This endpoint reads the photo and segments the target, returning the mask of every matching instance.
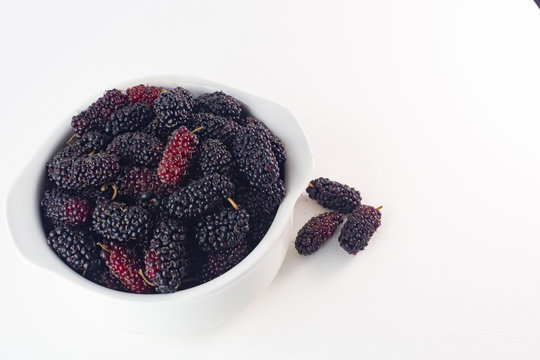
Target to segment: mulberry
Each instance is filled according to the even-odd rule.
[[[144,241],[149,235],[151,227],[151,218],[149,212],[138,206],[129,206],[123,203],[104,201],[98,203],[92,215],[93,219],[92,230],[98,234],[109,240],[115,240],[123,242],[128,241]]]
[[[64,262],[71,268],[84,276],[94,270],[99,264],[99,251],[93,238],[90,234],[83,230],[74,229],[67,226],[59,226],[50,232],[47,239],[47,243]]]
[[[312,218],[300,229],[297,235],[295,243],[295,247],[299,254],[304,255],[310,255],[317,251],[324,243],[328,239],[334,234],[337,228],[343,221],[343,216],[337,212],[327,212]]]
[[[92,212],[92,208],[89,203],[88,200],[80,197],[62,193],[62,192],[56,189],[51,189],[46,191],[42,200],[41,203],[45,216],[51,220],[54,224],[58,225],[63,224],[71,226],[78,226],[86,223],[90,220]]]
[[[156,166],[161,158],[163,151],[163,145],[159,139],[151,135],[140,132],[133,133],[126,133],[118,136],[111,142],[107,148],[108,153],[116,155],[125,163],[131,165],[137,165],[149,167]]]
[[[100,98],[84,111],[72,118],[71,124],[73,129],[78,135],[82,135],[87,132],[96,130],[98,131],[102,131],[109,120],[113,112],[114,112],[129,104],[129,98],[119,90],[113,89],[105,92],[104,96]]]
[[[249,229],[249,215],[245,209],[233,209],[231,208],[203,217],[201,221],[197,224],[195,237],[201,249],[208,253],[213,253],[237,246],[244,240]]]
[[[171,131],[182,125],[190,126],[189,121],[193,108],[194,101],[191,93],[187,90],[178,86],[177,88],[164,92],[160,93],[154,104],[154,110],[158,120],[163,126]]]
[[[191,160],[198,144],[198,139],[196,135],[192,133],[184,126],[174,131],[165,149],[157,170],[160,180],[165,184],[177,184],[186,173]]]
[[[361,205],[353,210],[351,214],[348,218],[339,236],[338,240],[342,248],[350,254],[356,255],[356,253],[364,249],[367,245],[371,237],[381,224],[381,214],[378,207],[377,209],[366,205]]]
[[[310,198],[315,200],[322,206],[328,209],[338,211],[343,214],[348,214],[355,208],[360,205],[361,199],[362,199],[360,193],[355,189],[343,184],[342,184],[322,177],[311,181],[306,190]]]
[[[105,260],[106,264],[114,276],[120,280],[122,284],[129,292],[142,294],[150,292],[150,287],[143,279],[138,272],[141,267],[141,263],[138,258],[135,250],[122,244],[114,242],[108,242],[103,244],[99,243],[97,244],[102,247],[102,256]]]
[[[133,132],[143,128],[149,124],[155,116],[153,112],[152,107],[141,103],[128,105],[117,111],[112,114],[104,129],[105,133],[115,136],[128,132]]]
[[[217,91],[212,93],[206,93],[199,96],[195,101],[195,113],[211,113],[215,115],[231,118],[236,121],[240,120],[242,112],[242,103],[233,97],[221,91]]]
[[[203,175],[208,175],[214,173],[218,173],[224,175],[231,176],[233,171],[233,161],[232,156],[225,146],[221,141],[213,139],[208,139],[202,143],[198,150],[197,162],[198,168],[198,172]]]
[[[153,106],[154,102],[163,90],[162,88],[140,84],[134,87],[128,88],[126,92],[130,99],[131,103],[140,103],[145,104],[149,106]]]

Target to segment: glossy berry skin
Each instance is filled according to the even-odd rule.
[[[249,223],[250,229],[246,237],[249,249],[252,250],[257,246],[264,237],[268,231],[272,224],[275,217],[275,211],[274,213],[261,215],[255,217],[250,215],[250,219]]]
[[[218,173],[224,175],[231,176],[233,172],[233,159],[231,154],[227,149],[227,148],[220,140],[212,139],[207,139],[199,146],[197,153],[197,172],[203,175],[208,175],[214,173]]]
[[[92,187],[99,187],[113,180],[120,169],[118,158],[114,155],[109,154],[105,152],[100,152],[93,155],[62,159],[51,163],[48,169],[49,178],[60,187],[67,190],[73,190],[82,191]]]
[[[104,130],[105,133],[115,136],[128,132],[133,132],[141,129],[150,123],[155,116],[152,107],[141,103],[137,103],[128,105],[118,110],[111,115],[110,119],[106,124]]]
[[[200,179],[192,182],[176,191],[168,197],[164,205],[170,216],[182,219],[193,219],[209,213],[221,205],[223,201],[234,193],[234,185],[227,176],[216,174],[212,174],[203,177]]]
[[[110,240],[114,240],[122,242],[134,242],[146,240],[150,233],[151,229],[151,217],[148,211],[138,206],[129,206],[123,203],[111,201],[102,201],[97,204],[92,216],[92,230],[106,239]]]
[[[199,96],[195,101],[195,113],[211,113],[215,115],[226,117],[237,121],[241,118],[242,108],[242,103],[233,97],[221,91],[217,91],[212,93],[206,93]]]
[[[312,180],[306,190],[310,198],[315,200],[322,206],[331,210],[337,211],[343,214],[347,214],[360,205],[361,199],[360,192],[346,185],[321,177],[316,179]]]
[[[182,178],[186,173],[198,144],[198,139],[196,135],[191,133],[185,126],[182,126],[173,132],[167,145],[164,151],[160,162],[159,163],[157,172],[160,179],[164,184],[175,184],[181,181]]]
[[[232,208],[203,217],[196,227],[195,237],[200,248],[207,253],[213,253],[237,246],[244,240],[249,229],[249,215],[245,209],[236,210]]]
[[[103,131],[112,114],[130,103],[128,96],[124,94],[119,90],[115,89],[106,91],[104,95],[86,109],[79,114],[73,117],[71,124],[73,129],[78,135],[82,135],[90,131]]]
[[[50,189],[45,192],[41,202],[41,206],[46,217],[48,218],[56,225],[62,224],[72,226],[79,226],[87,223],[91,218],[92,210],[93,210],[88,200],[84,198],[68,194],[63,193],[57,189]]]
[[[116,155],[121,160],[122,164],[135,165],[150,167],[156,166],[160,160],[164,149],[162,142],[152,135],[140,132],[135,132],[133,133],[126,133],[118,136],[111,142],[107,148],[107,153]]]
[[[191,116],[191,123],[193,128],[201,128],[197,133],[200,140],[213,139],[219,140],[227,145],[231,144],[239,129],[241,128],[239,124],[228,118],[214,115],[210,113],[198,113]]]
[[[148,249],[145,250],[144,260],[145,264],[145,277],[155,285],[154,290],[159,293],[171,293],[179,290],[183,279],[187,276],[190,263],[189,256],[185,247],[187,239],[188,229],[178,221],[173,219],[164,219],[158,224],[156,228]]]
[[[211,254],[208,255],[207,262],[203,267],[202,274],[202,281],[205,282],[209,281],[225,273],[242,261],[248,254],[248,247],[245,240],[235,247],[226,249],[220,252]]]
[[[122,284],[129,292],[141,294],[150,293],[150,287],[143,279],[138,272],[142,267],[141,261],[137,257],[135,250],[123,244],[115,242],[105,242],[107,243],[101,244],[102,248],[101,254],[104,259],[107,266],[115,277],[120,280]]]
[[[239,130],[236,136],[232,147],[238,171],[246,180],[252,186],[261,188],[265,188],[272,185],[279,177],[279,166],[266,135],[261,129],[249,123],[248,125]]]
[[[129,98],[132,103],[141,103],[149,106],[153,106],[154,102],[163,90],[162,88],[140,84],[134,87],[128,88],[126,92]]]
[[[47,243],[64,262],[71,268],[80,274],[87,275],[99,266],[99,249],[96,245],[94,238],[87,231],[80,229],[76,229],[63,225],[55,228],[50,232],[47,239]]]
[[[354,255],[365,248],[372,236],[381,224],[381,215],[380,211],[370,206],[362,205],[353,210],[342,230],[338,239],[341,247],[349,253]]]
[[[298,232],[295,242],[295,247],[299,254],[304,255],[309,255],[315,253],[324,243],[328,239],[334,234],[337,228],[343,221],[343,216],[337,212],[327,212],[311,218]]]
[[[178,87],[165,92],[161,92],[154,103],[154,111],[156,114],[157,119],[160,124],[171,131],[182,125],[189,125],[189,120],[193,110],[194,101],[191,93],[186,89]]]

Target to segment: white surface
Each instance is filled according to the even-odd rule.
[[[22,257],[41,271],[48,270],[70,281],[73,285],[69,290],[71,297],[55,297],[58,306],[67,307],[73,303],[87,310],[76,315],[80,324],[90,322],[100,324],[106,321],[117,330],[157,336],[182,335],[192,335],[215,327],[232,318],[266,290],[278,272],[286,255],[292,233],[293,216],[296,202],[313,176],[313,155],[305,133],[293,115],[280,105],[222,84],[189,76],[163,75],[133,79],[109,86],[116,89],[124,90],[142,83],[169,89],[182,85],[196,97],[202,93],[222,90],[243,102],[253,116],[262,121],[281,139],[288,152],[285,167],[287,193],[282,201],[271,226],[256,248],[239,264],[225,274],[214,280],[187,290],[160,296],[144,296],[111,290],[88,281],[67,267],[47,245],[38,205],[41,200],[45,175],[43,166],[73,133],[68,116],[60,128],[51,131],[47,141],[35,154],[18,177],[8,196],[6,211],[10,232],[15,246]],[[82,103],[85,108],[102,95],[98,93]],[[65,116],[62,110],[57,117]],[[152,316],[139,316],[142,314],[152,314]],[[23,218],[18,214],[27,214]]]
[[[112,332],[106,322],[100,329],[78,322],[75,316],[63,316],[53,300],[69,289],[68,283],[50,274],[36,272],[16,257],[3,221],[0,225],[0,273],[3,281],[0,311],[0,358],[74,358],[121,358],[129,353],[132,358],[218,358],[244,359],[312,358],[421,359],[532,359],[540,357],[540,225],[540,142],[540,67],[540,12],[531,0],[408,0],[364,0],[348,3],[271,1],[264,5],[247,2],[130,2],[126,5],[106,3],[11,2],[0,11],[2,128],[0,141],[2,161],[1,198],[4,202],[7,188],[47,132],[61,122],[43,122],[47,115],[110,84],[138,76],[163,73],[184,73],[211,79],[267,98],[288,107],[306,128],[316,155],[316,173],[359,187],[367,204],[383,205],[383,226],[365,251],[354,258],[342,252],[335,240],[311,258],[300,257],[290,248],[283,267],[273,284],[257,301],[229,323],[209,333],[186,339],[141,337]],[[320,209],[303,197],[296,209],[295,230]]]

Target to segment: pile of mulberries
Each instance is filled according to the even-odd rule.
[[[261,121],[253,117],[239,100],[221,91],[203,94],[197,97],[182,86],[170,89],[141,84],[122,91],[117,89],[109,90],[86,109],[73,116],[72,125],[74,134],[46,163],[45,170],[48,180],[41,196],[42,221],[49,246],[66,265],[89,280],[113,290],[143,294],[171,293],[202,284],[223,274],[242,261],[261,241],[270,227],[285,193],[284,175],[285,147],[279,138]]]
[[[306,189],[310,198],[316,200],[321,206],[334,211],[321,214],[310,219],[298,232],[295,243],[296,250],[302,255],[309,255],[314,253],[323,246],[325,242],[332,237],[344,219],[344,215],[349,214],[338,238],[340,246],[350,254],[355,255],[366,247],[369,241],[381,224],[381,207],[375,208],[371,206],[361,204],[362,199],[359,191],[347,185],[321,177],[311,181]]]

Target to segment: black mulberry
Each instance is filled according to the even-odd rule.
[[[133,132],[143,128],[149,124],[155,116],[153,112],[152,107],[141,103],[128,105],[117,111],[112,114],[104,129],[105,133],[115,136],[128,132]]]
[[[317,251],[324,243],[328,239],[334,234],[337,228],[343,221],[343,215],[337,212],[327,212],[311,218],[298,232],[295,243],[295,247],[299,254],[304,255],[310,255]]]
[[[380,210],[366,205],[361,205],[353,210],[351,214],[348,218],[339,236],[338,240],[342,248],[350,254],[356,255],[356,253],[364,249],[367,245],[371,237],[381,224],[381,215]]]
[[[237,246],[244,240],[246,235],[249,230],[249,215],[245,209],[235,209],[231,208],[203,217],[196,227],[196,231],[195,236],[201,249],[208,253],[213,253]]]
[[[182,125],[185,125],[191,127],[189,123],[191,113],[192,113],[194,101],[191,93],[187,90],[178,86],[177,88],[164,92],[160,93],[154,104],[154,109],[158,122],[171,132],[175,129]]]
[[[41,205],[43,209],[43,213],[56,225],[63,224],[71,226],[78,226],[86,223],[90,220],[92,212],[92,208],[87,199],[80,197],[63,193],[57,189],[51,189],[46,191],[41,201]]]
[[[59,226],[50,232],[47,239],[47,243],[64,262],[71,268],[84,276],[94,270],[99,264],[99,249],[96,245],[96,243],[91,234],[83,230],[76,229],[65,226]]]
[[[221,141],[214,139],[208,139],[201,144],[202,145],[198,148],[197,165],[198,165],[197,169],[200,174],[207,175],[214,173],[218,173],[224,175],[231,176],[233,171],[233,160],[232,156],[225,146]]]
[[[102,201],[97,204],[92,216],[93,217],[92,230],[98,234],[109,240],[126,241],[143,241],[147,239],[151,229],[151,217],[148,211],[138,206],[129,206],[123,203],[117,202]]]
[[[100,98],[86,109],[79,114],[73,117],[71,124],[73,129],[77,134],[82,135],[87,132],[96,130],[99,131],[103,131],[113,112],[114,112],[129,104],[129,98],[119,90],[113,89],[105,92],[104,96]]]
[[[348,214],[355,208],[360,205],[361,199],[360,192],[346,185],[345,185],[322,177],[311,181],[306,190],[310,198],[315,200],[322,206],[328,209],[338,211],[343,214]]]
[[[195,113],[211,113],[220,116],[227,117],[237,121],[241,118],[242,110],[242,103],[233,97],[221,91],[215,91],[217,92],[203,94],[196,98],[195,103]]]
[[[107,148],[107,152],[117,156],[125,163],[131,165],[137,165],[149,167],[156,166],[160,160],[163,152],[163,144],[159,139],[149,134],[138,132],[133,133],[126,133],[118,136],[111,142]]]

